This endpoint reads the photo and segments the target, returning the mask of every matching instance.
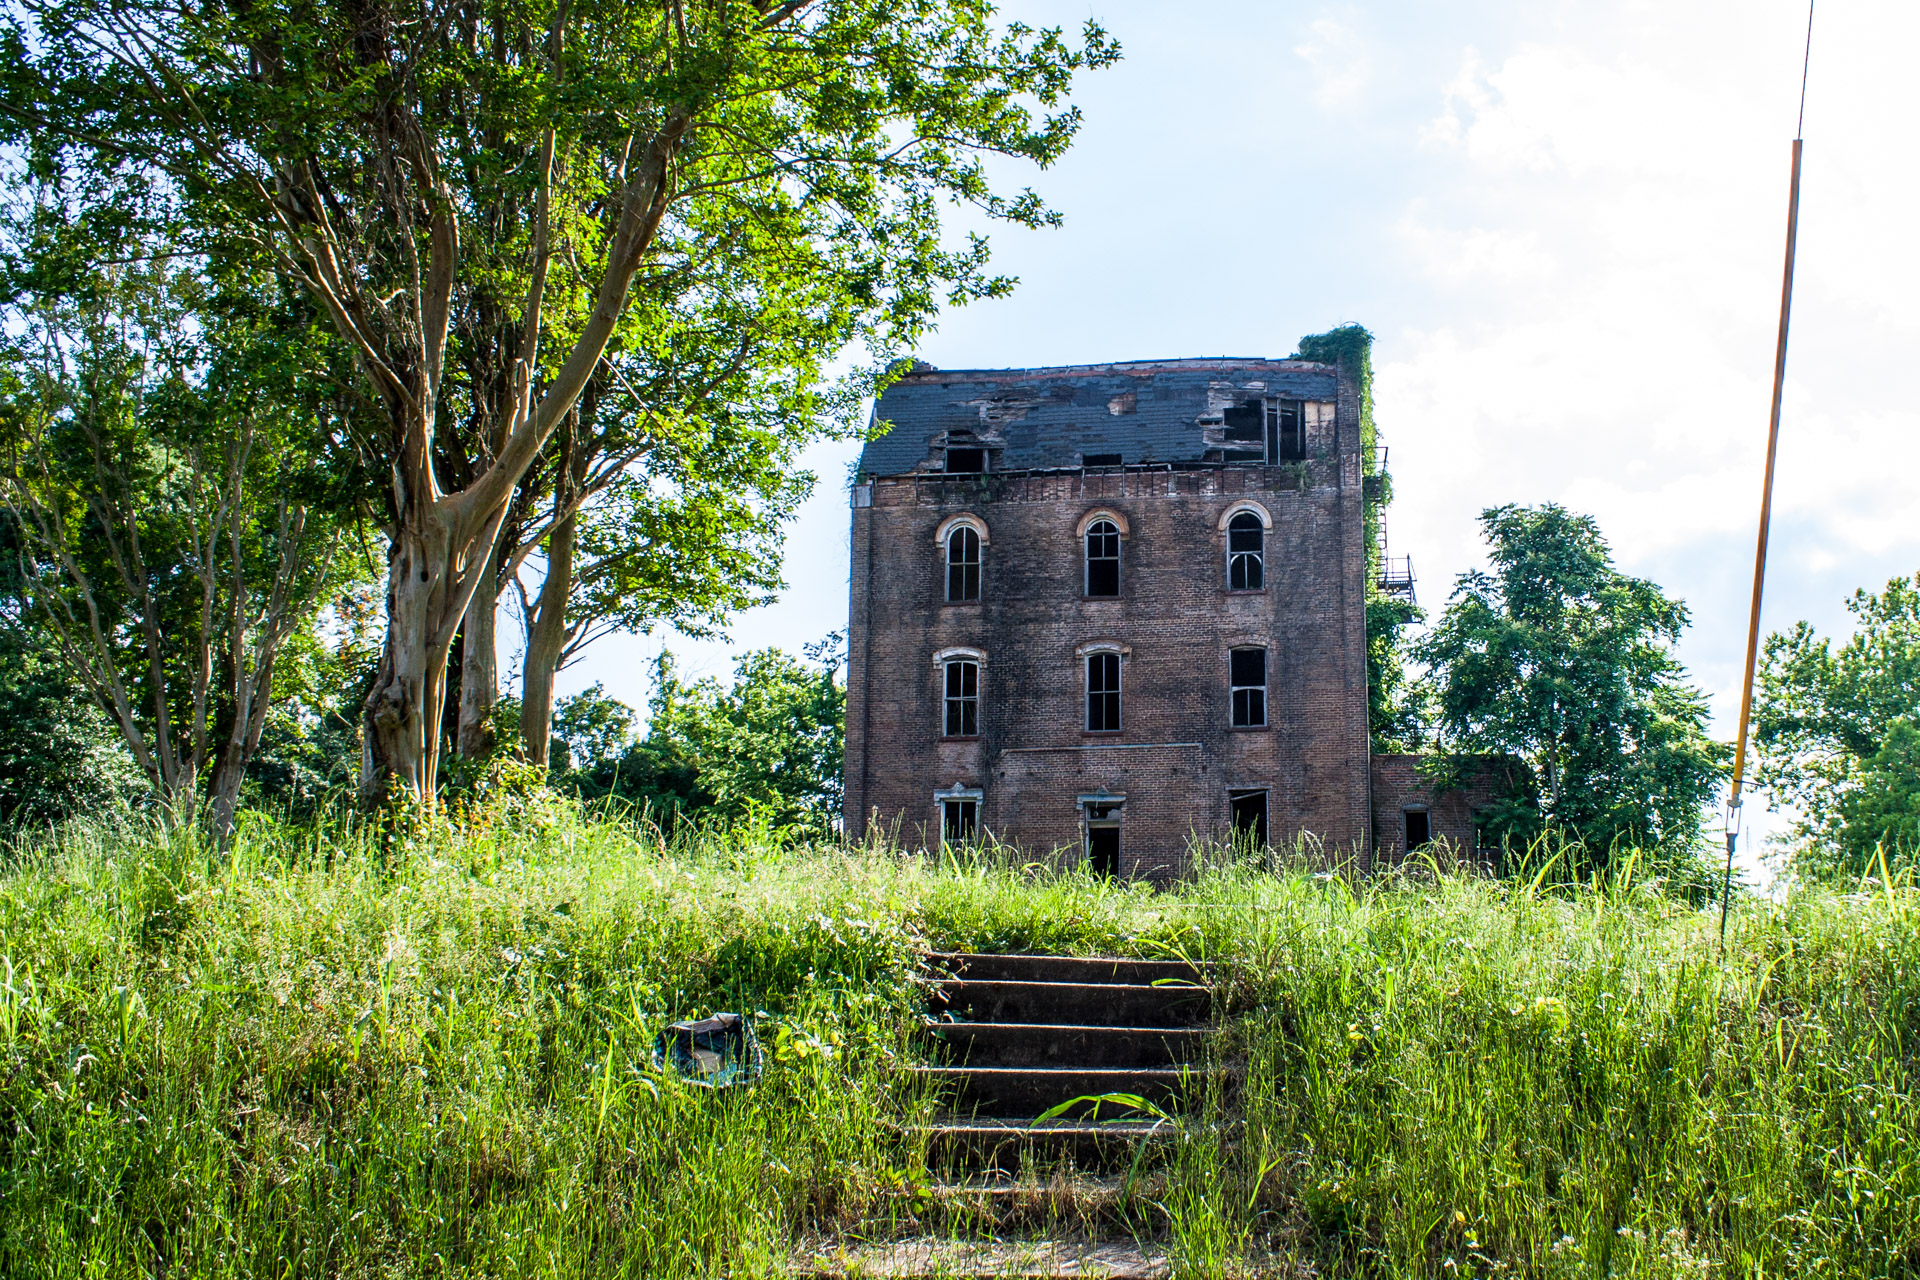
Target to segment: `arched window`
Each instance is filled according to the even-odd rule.
[[[946,566],[946,599],[950,602],[974,601],[980,599],[981,579],[981,542],[979,532],[969,525],[961,524],[955,526],[947,536],[945,544]]]
[[[1120,595],[1120,532],[1111,520],[1101,518],[1087,526],[1085,537],[1085,594],[1090,597],[1116,597]]]
[[[979,662],[970,658],[951,658],[942,663],[944,716],[943,721],[943,737],[973,737],[979,734]]]
[[[1227,542],[1229,589],[1237,591],[1256,591],[1264,588],[1264,531],[1260,517],[1251,511],[1241,511],[1229,521]]]

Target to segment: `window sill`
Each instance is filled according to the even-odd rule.
[[[943,735],[936,740],[942,743],[960,743],[977,742],[981,740],[981,734],[973,735]]]
[[[1083,594],[1081,598],[1085,602],[1108,601],[1119,601],[1125,598],[1120,595],[1091,595]]]
[[[1224,594],[1231,596],[1260,596],[1266,594],[1266,588],[1244,588],[1240,589],[1232,588],[1225,589]]]
[[[1270,732],[1272,728],[1271,724],[1263,724],[1259,725],[1229,725],[1229,732],[1236,733],[1261,733]]]
[[[1090,738],[1111,739],[1123,736],[1125,730],[1081,730],[1081,738]]]
[[[940,603],[943,608],[979,608],[983,602],[978,598],[969,600],[945,600]]]

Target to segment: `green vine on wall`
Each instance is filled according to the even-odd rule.
[[[1368,648],[1369,723],[1375,752],[1417,749],[1419,729],[1418,709],[1409,701],[1401,636],[1407,628],[1425,616],[1413,602],[1381,593],[1380,532],[1384,509],[1392,500],[1392,477],[1379,465],[1371,357],[1374,336],[1362,325],[1349,322],[1325,333],[1303,336],[1294,358],[1344,366],[1353,373],[1358,392],[1364,496],[1365,611]]]

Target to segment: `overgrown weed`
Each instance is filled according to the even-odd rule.
[[[1145,1181],[1160,1208],[1135,1226],[1160,1232],[1186,1275],[1227,1277],[1262,1268],[1336,1275],[1913,1275],[1920,1266],[1920,1168],[1912,1151],[1920,989],[1912,877],[1738,905],[1724,955],[1714,915],[1621,868],[1580,883],[1505,877],[1439,855],[1372,878],[1326,871],[1326,850],[1207,851],[1192,878],[1162,890],[985,850],[789,847],[777,831],[685,827],[669,840],[643,822],[586,819],[566,806],[393,832],[345,820],[323,831],[251,817],[224,850],[162,824],[76,827],[16,847],[0,880],[0,1274],[57,1276],[780,1275],[804,1239],[911,1229],[929,1170],[907,1124],[930,1107],[893,1068],[916,1053],[914,960],[925,947],[1181,956],[1221,965],[1232,1020],[1219,1058],[1232,1087],[1211,1086],[1168,1163]],[[663,1023],[726,1008],[753,1015],[771,1062],[753,1089],[707,1092],[657,1070],[648,1048]]]

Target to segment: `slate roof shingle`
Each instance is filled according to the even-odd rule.
[[[874,420],[892,423],[891,431],[866,443],[859,468],[868,476],[901,475],[932,465],[949,434],[972,435],[995,452],[994,471],[1077,468],[1088,454],[1120,454],[1127,465],[1205,461],[1208,447],[1218,450],[1221,409],[1260,396],[1333,402],[1337,389],[1337,367],[1309,361],[1221,358],[1148,361],[1051,368],[992,370],[916,369],[889,386],[875,404]],[[1206,426],[1217,428],[1209,443]]]

